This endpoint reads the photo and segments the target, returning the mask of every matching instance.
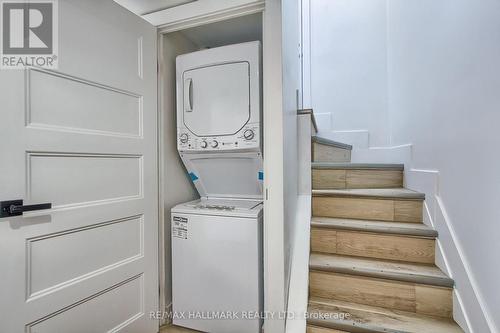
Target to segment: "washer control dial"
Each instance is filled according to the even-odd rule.
[[[248,129],[244,131],[243,135],[246,140],[250,140],[254,138],[255,135],[253,130],[249,129]]]
[[[211,147],[214,148],[218,147],[218,142],[215,140],[213,140],[211,144]]]
[[[186,143],[188,140],[188,134],[184,133],[180,135],[180,142],[182,143]]]
[[[207,141],[202,141],[200,145],[202,149],[203,148],[207,148],[208,144]]]

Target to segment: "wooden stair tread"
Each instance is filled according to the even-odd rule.
[[[312,142],[316,143],[330,146],[342,149],[351,150],[352,150],[352,146],[347,144],[328,139],[323,137],[317,136],[312,136]]]
[[[413,313],[347,302],[327,300],[320,298],[311,298],[309,302],[309,315],[308,324],[323,327],[352,332],[402,333],[456,333],[463,332],[461,328],[454,322],[450,319],[421,315]],[[343,318],[338,315],[343,313],[350,315]]]
[[[350,163],[328,162],[312,162],[312,169],[329,169],[336,170],[334,169],[343,170],[383,170],[400,171],[404,171],[404,164],[390,164],[368,163]]]
[[[443,273],[437,266],[431,265],[402,262],[388,260],[350,256],[334,254],[317,253],[313,252],[310,256],[309,266],[311,270],[314,270],[372,277],[437,286],[453,288],[454,281]]]
[[[437,231],[429,227],[422,223],[390,222],[370,220],[324,217],[313,217],[311,221],[311,226],[319,228],[328,228],[346,230],[352,230],[364,232],[381,233],[407,235],[414,236],[435,238],[438,234]]]
[[[369,198],[389,199],[406,200],[425,200],[425,194],[408,189],[404,188],[383,188],[379,189],[369,188],[367,189],[338,189],[312,190],[312,196],[325,196],[346,197]]]

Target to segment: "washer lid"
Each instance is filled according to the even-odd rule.
[[[181,157],[192,180],[201,197],[210,198],[229,198],[262,199],[262,183],[263,179],[262,166],[262,158],[260,153],[251,152],[253,153],[182,153]]]
[[[197,209],[203,209],[232,212],[233,211],[246,211],[251,210],[258,206],[262,204],[262,201],[251,200],[247,200],[213,199],[199,199],[201,200],[192,201],[185,204],[185,206],[190,207]]]
[[[263,203],[261,201],[242,199],[202,199],[204,198],[180,204],[172,208],[172,213],[180,213],[215,216],[226,216],[249,217],[253,218],[258,217],[262,214]]]

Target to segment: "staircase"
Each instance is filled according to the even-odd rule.
[[[434,264],[437,232],[422,223],[422,214],[424,194],[403,188],[403,165],[389,164],[349,164],[351,147],[320,138],[313,138],[312,194],[311,251],[309,267],[309,315],[306,333],[362,332],[449,333],[462,331],[452,318],[452,293],[454,282]]]

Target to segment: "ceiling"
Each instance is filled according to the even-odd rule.
[[[130,11],[138,15],[143,15],[162,10],[174,7],[188,3],[193,2],[198,0],[113,0]]]
[[[181,33],[199,47],[202,48],[211,48],[231,44],[258,40],[262,41],[262,17],[261,13],[259,13],[208,24],[183,30]]]

